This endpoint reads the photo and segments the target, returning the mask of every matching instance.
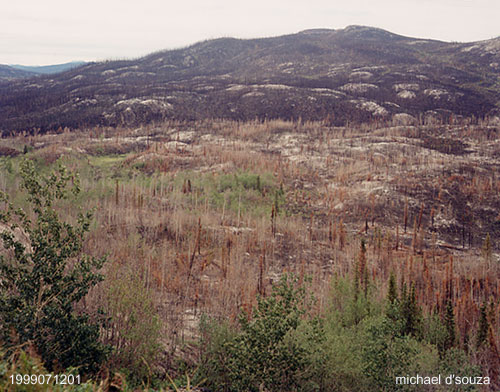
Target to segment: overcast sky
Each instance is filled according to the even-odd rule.
[[[296,32],[311,28],[342,28],[354,24],[378,27],[400,34],[415,37],[465,42],[500,37],[500,0],[286,0],[253,0],[241,2],[237,0],[179,0],[175,1],[165,0],[4,0],[0,12],[0,64],[46,65],[76,60],[91,61],[109,59],[137,57],[155,51],[188,45],[201,40],[226,36],[245,38],[272,36]]]

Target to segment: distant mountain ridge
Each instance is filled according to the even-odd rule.
[[[52,74],[66,71],[70,69],[78,67],[85,64],[87,62],[79,61],[75,61],[66,63],[50,65],[40,66],[29,66],[14,64],[16,65],[8,65],[15,69],[21,70],[37,74]]]
[[[43,74],[53,74],[63,72],[80,66],[85,64],[85,62],[77,61],[60,64],[41,66],[35,66],[13,65],[12,64],[6,65],[0,64],[0,81],[7,81],[15,79],[22,79],[34,77]]]
[[[4,65],[0,64],[0,81],[4,80],[8,80],[20,78],[25,78],[32,77],[36,75],[35,73],[24,70],[18,69],[15,68],[7,65]]]
[[[192,120],[208,118],[226,118],[239,120],[273,118],[313,120],[327,120],[334,124],[396,118],[410,119],[418,117],[483,116],[494,114],[500,109],[500,38],[470,43],[453,43],[406,37],[373,27],[351,26],[340,30],[314,29],[277,37],[254,39],[221,38],[197,43],[186,48],[157,52],[138,59],[89,63],[62,73],[0,83],[0,130],[4,132],[35,129],[42,131],[63,127],[134,125],[167,119]]]

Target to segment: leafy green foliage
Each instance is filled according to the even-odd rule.
[[[298,279],[285,275],[274,288],[271,295],[265,298],[259,298],[257,306],[250,315],[243,312],[239,319],[240,331],[235,333],[228,327],[212,328],[211,338],[203,362],[202,374],[212,374],[207,384],[218,384],[218,389],[228,391],[252,391],[267,390],[278,391],[282,390],[291,391],[299,390],[310,362],[307,350],[299,340],[299,330],[304,323],[308,299],[304,288],[298,284]],[[217,375],[217,380],[212,375]],[[309,335],[314,339],[314,335]]]
[[[232,385],[241,391],[245,386],[249,390],[257,391],[262,388],[270,390],[297,390],[302,370],[307,366],[307,359],[304,351],[294,339],[293,334],[301,323],[301,318],[305,312],[305,291],[303,287],[297,287],[297,279],[286,276],[274,287],[271,295],[267,298],[259,298],[257,307],[254,311],[253,317],[250,321],[243,312],[239,319],[241,332],[230,346],[231,357],[229,367]]]
[[[365,330],[366,332],[366,342],[362,349],[363,357],[363,372],[370,381],[375,390],[386,391],[399,390],[400,386],[395,384],[395,377],[409,373],[415,358],[419,351],[417,346],[411,338],[407,335],[402,337],[398,336],[399,331],[393,327],[395,326],[386,318],[370,320]]]
[[[424,340],[433,345],[436,346],[440,353],[444,353],[445,340],[446,342],[448,332],[438,312],[434,311],[433,313],[427,316],[423,324],[423,334]]]
[[[337,277],[332,280],[332,288],[330,296],[330,312],[329,316],[335,323],[339,323],[343,327],[351,327],[360,323],[363,319],[380,314],[381,310],[380,305],[371,300],[372,287],[367,286],[367,295],[359,295],[359,285],[355,279],[351,280],[347,278],[339,278]]]
[[[48,176],[39,176],[32,161],[25,160],[21,166],[22,187],[26,192],[30,210],[15,209],[4,193],[0,194],[0,199],[5,207],[0,214],[0,221],[5,227],[0,234],[5,250],[0,257],[0,271],[2,275],[0,282],[0,337],[9,348],[18,342],[33,342],[45,365],[50,370],[78,366],[84,372],[95,372],[106,356],[108,350],[99,341],[99,326],[91,322],[88,315],[75,313],[74,305],[84,298],[90,289],[102,280],[102,276],[94,271],[102,267],[105,260],[91,257],[83,253],[84,235],[88,232],[92,214],[88,212],[79,214],[75,225],[61,221],[54,207],[56,202],[69,196],[69,190],[75,195],[79,192],[78,178],[69,174],[62,165]]]

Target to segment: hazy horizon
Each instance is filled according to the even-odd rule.
[[[489,0],[384,0],[374,3],[362,0],[340,1],[311,1],[306,4],[300,1],[257,0],[251,3],[237,4],[223,0],[216,0],[209,4],[195,0],[188,0],[181,3],[167,4],[160,0],[145,0],[140,3],[130,0],[112,0],[105,2],[90,0],[84,4],[73,4],[60,0],[41,2],[30,0],[6,3],[0,18],[0,64],[11,64],[33,66],[59,64],[74,61],[96,61],[139,57],[153,52],[184,47],[204,40],[222,37],[257,38],[296,33],[303,30],[317,28],[341,29],[349,25],[363,25],[381,28],[397,34],[418,38],[434,39],[443,41],[470,42],[499,37],[500,33],[496,15],[500,14],[500,2]]]

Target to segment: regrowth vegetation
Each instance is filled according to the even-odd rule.
[[[74,367],[96,388],[169,390],[195,384],[213,391],[334,391],[413,390],[394,384],[397,375],[448,375],[489,377],[489,390],[499,389],[499,269],[498,250],[499,130],[491,123],[468,119],[460,123],[408,126],[375,123],[357,127],[333,127],[328,123],[271,121],[242,123],[221,121],[173,122],[137,129],[96,129],[55,135],[21,136],[2,140],[0,182],[4,195],[2,201],[2,265],[0,322],[2,326],[2,387],[17,367],[39,363],[47,371],[60,372]]]

